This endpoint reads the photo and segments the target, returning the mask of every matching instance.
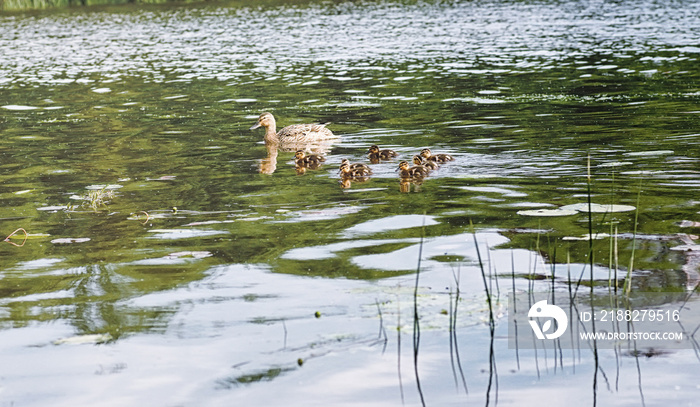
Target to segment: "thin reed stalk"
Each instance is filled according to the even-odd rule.
[[[636,246],[636,239],[638,223],[639,209],[641,193],[641,177],[640,180],[640,185],[638,190],[635,213],[632,244],[632,248],[629,266],[627,272],[625,280],[624,291],[627,296],[629,296],[631,289],[631,273],[633,269],[634,265],[634,258]]]
[[[453,374],[455,373],[454,365],[454,361],[456,358],[456,364],[460,374],[462,384],[467,395],[468,393],[468,389],[464,372],[462,367],[459,353],[459,349],[457,337],[457,321],[458,307],[460,299],[460,284],[461,270],[459,266],[456,275],[453,268],[453,277],[455,281],[456,287],[454,302],[454,306],[452,305],[451,292],[450,295],[450,341],[451,359]],[[452,357],[452,350],[454,347],[454,357]],[[455,375],[455,383],[457,380],[456,373]]]
[[[396,327],[397,335],[397,365],[399,386],[401,398],[402,405],[405,404],[405,399],[403,386],[403,382],[401,372],[401,311],[400,294],[397,294],[397,329]],[[400,284],[398,292],[400,293]]]
[[[485,290],[489,312],[489,327],[491,338],[490,359],[490,373],[486,396],[486,405],[489,405],[490,399],[491,389],[494,384],[493,379],[494,375],[497,375],[496,371],[495,356],[493,345],[493,341],[495,337],[495,320],[493,310],[492,296],[489,289],[489,284],[486,277],[486,273],[480,252],[477,237],[472,223],[470,219],[470,226],[473,237],[475,248]],[[496,385],[496,401],[497,399],[497,392],[498,384],[496,379],[495,387]]]
[[[591,171],[591,159],[589,153],[588,157],[587,168],[587,191],[588,213],[589,245],[590,288],[591,313],[593,310],[593,302],[592,300],[594,296],[594,272],[593,268],[594,264],[593,241],[593,228],[592,213],[591,186],[592,182]],[[594,368],[593,385],[593,393],[594,397],[593,402],[594,407],[597,405],[597,391],[599,366],[599,358],[597,348],[597,342],[595,338],[593,340]],[[591,319],[592,331],[596,333],[595,323],[595,319]]]
[[[414,370],[417,388],[421,401],[422,406],[426,406],[420,381],[418,369],[418,362],[420,339],[420,328],[418,308],[418,293],[420,277],[420,270],[422,255],[424,235],[424,231],[422,231],[419,247],[418,260],[413,297],[414,301],[413,314],[413,334]]]
[[[513,252],[511,249],[511,279],[512,289],[513,303],[512,301],[513,307],[513,313],[517,315],[517,307],[515,297],[516,290],[515,281],[515,262]],[[516,320],[514,326],[515,341],[516,353],[516,361],[518,372],[520,369],[519,351],[518,336],[518,325]]]

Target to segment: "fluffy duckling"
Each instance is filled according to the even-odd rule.
[[[362,178],[372,174],[371,169],[362,167],[352,168],[349,163],[343,163],[340,167],[340,172],[341,178]]]
[[[263,112],[259,117],[257,122],[249,130],[253,130],[263,126],[266,130],[264,138],[266,144],[273,143],[273,144],[286,143],[310,142],[320,140],[336,138],[332,131],[324,127],[330,123],[299,124],[287,126],[283,128],[278,132],[276,130],[276,122],[274,116],[268,112]]]
[[[350,163],[349,159],[344,158],[341,162],[341,167],[344,165],[348,165],[351,169],[355,170],[356,169],[360,169],[364,171],[368,174],[372,174],[372,170],[371,169],[368,165],[361,163]]]
[[[395,151],[387,149],[382,150],[376,145],[372,145],[367,152],[369,158],[371,162],[375,163],[381,160],[388,160],[397,156],[398,155]]]
[[[431,150],[428,148],[424,148],[426,149],[421,150],[420,155],[429,161],[434,161],[440,163],[444,163],[449,161],[453,161],[454,159],[451,155],[447,154],[432,154]]]
[[[304,167],[317,167],[321,165],[321,163],[325,162],[325,157],[316,154],[312,154],[306,155],[303,150],[298,150],[295,154],[295,162],[297,166]]]
[[[408,162],[404,161],[399,163],[399,167],[398,169],[400,178],[422,178],[426,176],[428,172],[426,168],[421,166],[416,166],[410,167]]]
[[[435,170],[439,168],[439,166],[436,161],[429,161],[420,155],[414,155],[413,159],[413,163],[417,166],[421,166],[425,168],[429,171],[431,171]]]

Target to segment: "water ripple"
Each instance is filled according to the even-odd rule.
[[[140,76],[150,81],[208,79],[238,83],[276,75],[294,73],[299,66],[316,67],[321,76],[342,80],[381,75],[387,64],[413,62],[413,68],[393,78],[397,81],[415,80],[426,73],[432,76],[538,71],[568,64],[582,71],[637,71],[606,60],[586,61],[590,55],[608,55],[630,59],[654,69],[660,61],[644,53],[661,51],[677,53],[667,58],[694,60],[698,53],[696,34],[700,28],[700,5],[691,1],[674,11],[663,4],[639,0],[625,3],[563,2],[552,8],[516,2],[481,3],[465,2],[417,3],[409,5],[386,2],[356,6],[352,4],[291,6],[267,9],[218,7],[142,10],[136,13],[106,12],[38,15],[0,19],[0,39],[4,44],[0,65],[9,75],[0,82],[0,86],[12,86],[21,83],[57,84],[75,82],[114,81],[125,76]],[[289,77],[290,83],[311,84],[319,80]],[[589,63],[575,67],[577,59]],[[433,61],[429,68],[419,61]]]

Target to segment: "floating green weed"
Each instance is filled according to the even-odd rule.
[[[105,186],[99,189],[93,189],[88,191],[85,195],[74,197],[76,199],[83,200],[81,206],[85,208],[89,208],[95,211],[106,206],[111,203],[115,196],[115,192],[109,185],[105,185]]]

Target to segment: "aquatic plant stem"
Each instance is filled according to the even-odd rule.
[[[624,291],[627,296],[629,296],[631,289],[631,273],[633,269],[634,263],[634,258],[636,246],[636,239],[638,223],[639,209],[641,193],[641,177],[637,197],[633,232],[632,247],[630,261],[625,280]]]
[[[287,342],[288,332],[286,324],[286,322],[283,318],[282,323],[284,333],[283,342],[283,349],[286,349],[287,347]]]
[[[4,241],[13,245],[17,247],[23,247],[26,242],[28,238],[28,234],[24,228],[18,228],[5,238]],[[11,237],[18,233],[20,231],[24,233],[24,238],[21,244],[17,244],[11,241]]]
[[[397,295],[397,329],[396,327],[397,335],[397,354],[398,356],[397,361],[397,365],[399,386],[402,404],[403,406],[405,403],[405,399],[403,386],[403,382],[401,372],[401,309],[400,294]],[[399,292],[401,287],[399,283],[398,289],[398,294]]]
[[[423,227],[419,247],[416,275],[413,297],[414,297],[413,334],[414,367],[417,389],[420,397],[422,406],[426,406],[418,372],[418,360],[420,340],[420,327],[418,309],[418,294],[420,274],[420,270],[423,246],[424,234],[424,225]]]
[[[594,296],[594,272],[593,268],[594,264],[593,247],[593,233],[592,210],[591,183],[592,183],[591,170],[591,158],[589,153],[587,164],[587,191],[588,213],[589,245],[590,289],[591,312],[593,312],[593,304],[592,300]],[[593,342],[594,365],[593,388],[593,406],[597,406],[597,389],[599,365],[599,358],[596,339],[594,337]],[[591,319],[592,331],[596,333],[595,319]]]
[[[610,222],[610,226],[609,253],[608,280],[608,290],[612,289],[612,282],[614,255],[613,257],[614,249],[614,243],[616,243],[616,233],[617,232],[613,233],[613,228],[617,229],[616,222],[611,219]],[[610,201],[610,205],[611,211],[614,205],[615,185],[615,172],[613,167],[611,174],[612,181],[611,186]],[[615,292],[617,291],[615,288]],[[616,276],[616,270],[615,273]]]
[[[380,324],[378,336],[378,340],[381,340],[383,336],[383,340],[384,346],[383,353],[386,348],[388,342],[388,338],[387,336],[385,326],[384,328],[383,315],[379,302],[376,298],[375,303],[377,308],[378,314],[380,320]]]
[[[614,241],[614,261],[615,265],[614,272],[614,277],[615,283],[614,281],[615,288],[614,290],[616,294],[617,292],[619,287],[618,286],[618,272],[619,268],[618,235],[618,227],[616,224],[615,228]]]
[[[592,210],[591,183],[592,183],[591,174],[591,158],[589,153],[588,157],[587,168],[587,193],[588,213],[589,251],[590,282],[591,286],[590,287],[591,298],[593,296],[594,282],[594,276],[593,269],[594,265],[593,244],[593,233]]]
[[[513,314],[517,314],[517,307],[515,299],[516,288],[515,283],[515,263],[514,256],[512,248],[510,252],[511,256],[511,278],[513,305]],[[517,321],[514,321],[514,330],[516,357],[516,361],[518,372],[520,369],[519,353],[518,334],[518,326]]]
[[[456,275],[453,268],[453,277],[455,281],[456,287],[454,306],[453,305],[450,297],[450,337],[451,353],[454,347],[454,357],[451,356],[452,368],[454,374],[454,359],[456,359],[457,367],[459,371],[462,383],[466,394],[469,394],[464,372],[462,367],[459,353],[459,349],[457,337],[457,314],[460,297],[460,285],[461,269],[458,267]],[[456,374],[455,376],[455,382],[457,379]]]
[[[491,388],[493,384],[493,378],[496,373],[495,355],[493,347],[493,343],[495,336],[495,321],[491,296],[484,266],[480,252],[477,237],[471,219],[470,220],[470,227],[475,246],[476,253],[480,268],[485,289],[488,307],[489,309],[489,327],[491,339],[490,358],[489,356],[490,364],[490,373],[486,396],[486,405],[489,405]],[[497,389],[498,385],[496,380],[496,389]],[[496,390],[496,398],[498,394]]]

